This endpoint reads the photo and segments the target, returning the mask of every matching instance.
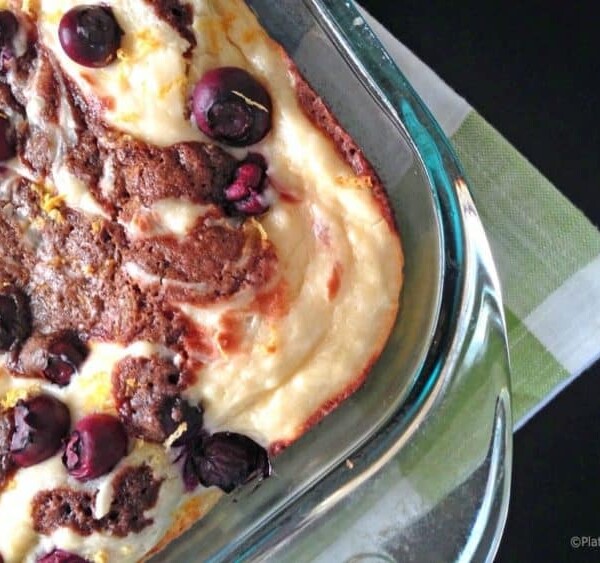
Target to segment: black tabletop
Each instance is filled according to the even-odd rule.
[[[460,2],[407,0],[401,2],[362,0],[362,4],[405,44],[461,94],[596,225],[600,225],[600,98],[596,90],[600,44],[600,28],[596,11],[598,1],[581,0],[577,2],[464,0]],[[497,562],[558,561],[600,561],[600,365],[599,361],[515,434],[512,495],[507,524]],[[579,538],[584,545],[572,548],[572,538]]]

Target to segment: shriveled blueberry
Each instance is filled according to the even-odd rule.
[[[232,146],[247,146],[257,143],[270,131],[272,119],[272,103],[269,93],[256,79],[245,70],[235,67],[222,67],[208,71],[195,86],[192,101],[192,108],[195,120],[200,130],[213,139]]]
[[[37,559],[37,563],[89,563],[89,561],[79,556],[60,549],[56,549],[51,552]]]
[[[127,435],[124,426],[116,417],[106,414],[94,414],[81,419],[77,424],[68,441],[62,460],[70,475],[81,481],[85,481],[97,478],[111,471],[127,453]]]
[[[271,473],[271,467],[266,450],[249,438],[243,435],[229,432],[220,432],[207,437],[202,440],[202,445],[198,444],[195,450],[190,452],[184,462],[184,481],[188,490],[194,482],[194,474],[199,482],[206,487],[215,486],[227,493],[255,478],[262,479],[269,477]]]
[[[188,445],[184,450],[181,456],[177,458],[177,462],[183,456],[182,477],[185,489],[188,493],[194,491],[200,483],[197,465],[198,465],[197,461],[202,454],[202,451],[200,443],[193,445]]]
[[[70,428],[70,414],[66,405],[54,397],[47,395],[40,395],[25,401],[20,400],[14,408],[14,432],[12,437],[10,450],[12,459],[17,466],[26,467],[38,464],[54,455],[59,449]]]
[[[0,161],[5,161],[10,159],[16,155],[16,148],[15,137],[9,119],[0,112]]]
[[[227,200],[234,202],[248,197],[252,192],[257,190],[262,185],[264,174],[264,170],[259,166],[253,163],[242,163],[236,170],[234,182],[226,188],[225,193]]]
[[[10,285],[0,289],[0,351],[8,351],[14,344],[18,344],[28,338],[32,331],[31,315],[28,298],[21,290],[14,286]]]
[[[68,385],[88,356],[89,351],[83,337],[73,330],[64,330],[59,332],[48,334],[34,333],[25,341],[19,351],[18,362],[11,368],[23,376],[44,378],[51,382],[60,386]]]
[[[9,10],[0,10],[0,48],[9,47],[19,28],[19,23],[15,15]]]
[[[58,34],[61,45],[65,52],[72,60],[81,65],[94,68],[105,67],[115,60],[117,52],[121,44],[123,32],[117,21],[111,8],[103,5],[80,5],[73,8],[64,14],[59,24]]]
[[[83,364],[88,354],[88,350],[86,345],[77,333],[73,331],[64,331],[51,339],[49,343],[45,360],[45,364],[42,370],[44,377],[50,381],[60,386],[65,386],[69,384],[72,377],[76,375],[80,366]]]
[[[267,198],[264,193],[266,185],[266,163],[263,157],[257,154],[250,154],[238,167],[235,173],[233,182],[224,190],[225,198],[233,212],[244,215],[253,216],[259,215],[265,213],[269,208],[269,203]]]

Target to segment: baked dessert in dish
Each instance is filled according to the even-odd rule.
[[[271,460],[359,387],[382,350],[398,311],[403,261],[399,237],[383,186],[360,150],[282,50],[265,32],[242,0],[124,0],[82,4],[72,0],[0,1],[0,561],[137,561],[151,556],[201,518],[225,492],[271,475]]]

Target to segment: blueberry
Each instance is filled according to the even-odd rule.
[[[60,42],[65,52],[72,60],[81,65],[94,68],[105,67],[115,60],[117,52],[121,44],[123,32],[115,18],[113,11],[110,7],[99,5],[79,5],[66,12],[60,21],[58,33]]]
[[[56,549],[51,552],[37,559],[37,563],[89,563],[88,560],[71,553],[65,551],[60,549]]]
[[[48,346],[46,364],[43,370],[44,377],[50,381],[60,386],[65,386],[69,384],[73,376],[77,374],[79,368],[83,363],[88,355],[88,351],[86,346],[78,334],[73,331],[64,331],[51,340]]]
[[[0,10],[0,49],[8,47],[11,45],[12,41],[18,30],[19,26],[18,20],[12,12],[8,10]]]
[[[260,187],[263,181],[264,171],[258,164],[250,163],[242,163],[236,170],[234,181],[230,186],[226,188],[225,193],[226,199],[231,202],[238,201],[247,197],[253,192],[257,191]]]
[[[271,473],[271,466],[266,450],[249,438],[243,435],[229,432],[221,432],[208,436],[202,437],[188,450],[183,467],[183,478],[187,490],[192,490],[199,483],[206,487],[215,486],[227,493],[255,478],[262,479],[269,477]]]
[[[7,352],[14,344],[18,344],[28,338],[31,333],[32,327],[31,315],[28,298],[21,290],[14,286],[9,286],[0,289],[0,352]]]
[[[111,471],[127,453],[127,436],[124,426],[116,417],[106,414],[94,414],[81,419],[77,424],[68,441],[62,460],[70,475],[81,481],[85,481],[97,478]]]
[[[196,85],[193,93],[192,108],[195,120],[200,130],[213,139],[232,146],[249,146],[261,140],[271,130],[272,110],[272,102],[269,94],[263,86],[245,70],[234,67],[221,67],[207,72]]]
[[[266,163],[261,155],[255,154],[249,154],[245,161],[240,164],[236,170],[233,181],[225,190],[224,194],[229,207],[235,213],[251,216],[261,215],[269,210],[269,203],[264,193],[266,181]]]
[[[0,113],[0,161],[5,161],[10,159],[16,155],[16,146],[14,133],[9,120],[6,116]]]
[[[70,423],[70,414],[66,405],[54,397],[47,395],[40,395],[26,401],[20,400],[14,408],[14,431],[11,441],[10,451],[13,462],[20,467],[28,467],[42,462],[51,457],[59,450],[63,440],[69,431]]]

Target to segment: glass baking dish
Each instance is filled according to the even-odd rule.
[[[388,345],[363,388],[273,462],[275,475],[257,488],[249,486],[226,498],[198,524],[155,558],[167,562],[239,560],[316,561],[415,561],[486,560],[494,557],[505,520],[509,494],[511,459],[511,423],[507,347],[498,280],[485,236],[460,166],[439,127],[349,0],[248,0],[267,31],[282,44],[304,74],[366,153],[388,189],[400,228],[405,254],[405,277],[400,314]]]

